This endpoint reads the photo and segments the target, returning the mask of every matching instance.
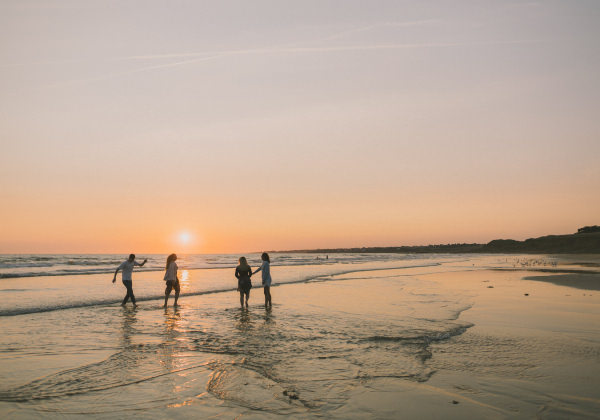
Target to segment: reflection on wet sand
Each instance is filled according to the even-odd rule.
[[[264,316],[265,324],[273,324],[275,323],[274,318],[272,312],[272,307],[270,306],[266,308]]]
[[[184,293],[188,291],[190,286],[190,278],[191,280],[190,271],[188,270],[184,269],[180,271],[181,275],[179,280],[181,289],[181,292]]]
[[[167,307],[164,311],[164,325],[162,337],[162,344],[159,348],[158,354],[159,356],[159,361],[166,369],[170,371],[179,367],[177,360],[178,343],[177,339],[180,333],[179,325],[181,321],[181,314],[178,307],[169,308]]]
[[[275,324],[275,318],[273,314],[272,307],[267,307],[263,313],[258,311],[254,312],[253,308],[247,309],[243,309],[236,311],[233,316],[235,328],[239,331],[243,332],[247,332],[251,331],[256,327],[262,326],[260,324],[254,325],[255,321],[262,320],[264,321],[264,324]]]
[[[244,332],[249,332],[253,328],[252,321],[252,317],[249,309],[241,309],[235,316],[234,318],[236,322],[235,326],[237,330]]]
[[[121,332],[122,334],[122,340],[121,347],[125,350],[131,346],[131,339],[135,332],[134,326],[137,321],[136,313],[137,309],[134,308],[124,307],[122,309],[123,312]]]

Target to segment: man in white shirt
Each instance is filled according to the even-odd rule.
[[[135,255],[130,253],[128,260],[124,261],[116,270],[112,282],[115,283],[116,281],[116,277],[119,270],[122,270],[122,281],[127,290],[127,294],[123,300],[121,306],[125,306],[130,297],[134,307],[137,307],[135,297],[133,293],[132,286],[132,274],[134,266],[143,266],[147,262],[147,258],[141,264],[135,261]]]

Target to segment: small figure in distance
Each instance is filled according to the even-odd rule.
[[[262,261],[262,265],[255,271],[251,274],[256,274],[257,272],[262,271],[262,284],[264,288],[265,302],[265,309],[272,306],[270,290],[272,279],[270,273],[270,259],[268,253],[264,252],[261,256]]]
[[[250,266],[249,266],[245,257],[240,257],[239,264],[236,268],[235,272],[235,276],[238,280],[238,287],[237,289],[240,293],[240,304],[243,310],[244,306],[244,294],[245,296],[245,302],[246,310],[248,307],[248,302],[249,298],[250,290],[252,286],[250,278],[252,275],[252,271]]]
[[[141,264],[135,261],[135,254],[130,254],[128,259],[119,265],[114,274],[113,278],[112,283],[116,283],[116,277],[119,270],[122,270],[122,281],[127,290],[127,294],[123,300],[121,305],[125,306],[130,297],[134,307],[138,307],[137,306],[135,298],[132,287],[132,274],[134,266],[143,266],[147,262],[147,258]]]
[[[177,258],[176,254],[170,254],[167,259],[166,264],[166,270],[164,278],[166,282],[165,297],[164,305],[163,307],[167,308],[168,299],[172,289],[176,290],[175,291],[175,297],[174,306],[178,306],[178,299],[180,291],[180,287],[179,280],[177,276],[178,267],[175,262]]]

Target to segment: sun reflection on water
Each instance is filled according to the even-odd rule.
[[[181,272],[180,283],[180,287],[186,289],[189,287],[190,275],[189,270],[182,270]]]

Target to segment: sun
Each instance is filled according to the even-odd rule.
[[[197,251],[198,247],[202,245],[202,236],[196,231],[190,228],[183,228],[174,230],[169,239],[170,246],[173,247],[181,252],[188,252]]]
[[[192,239],[192,235],[188,232],[184,231],[179,234],[179,242],[183,245],[189,245]]]

